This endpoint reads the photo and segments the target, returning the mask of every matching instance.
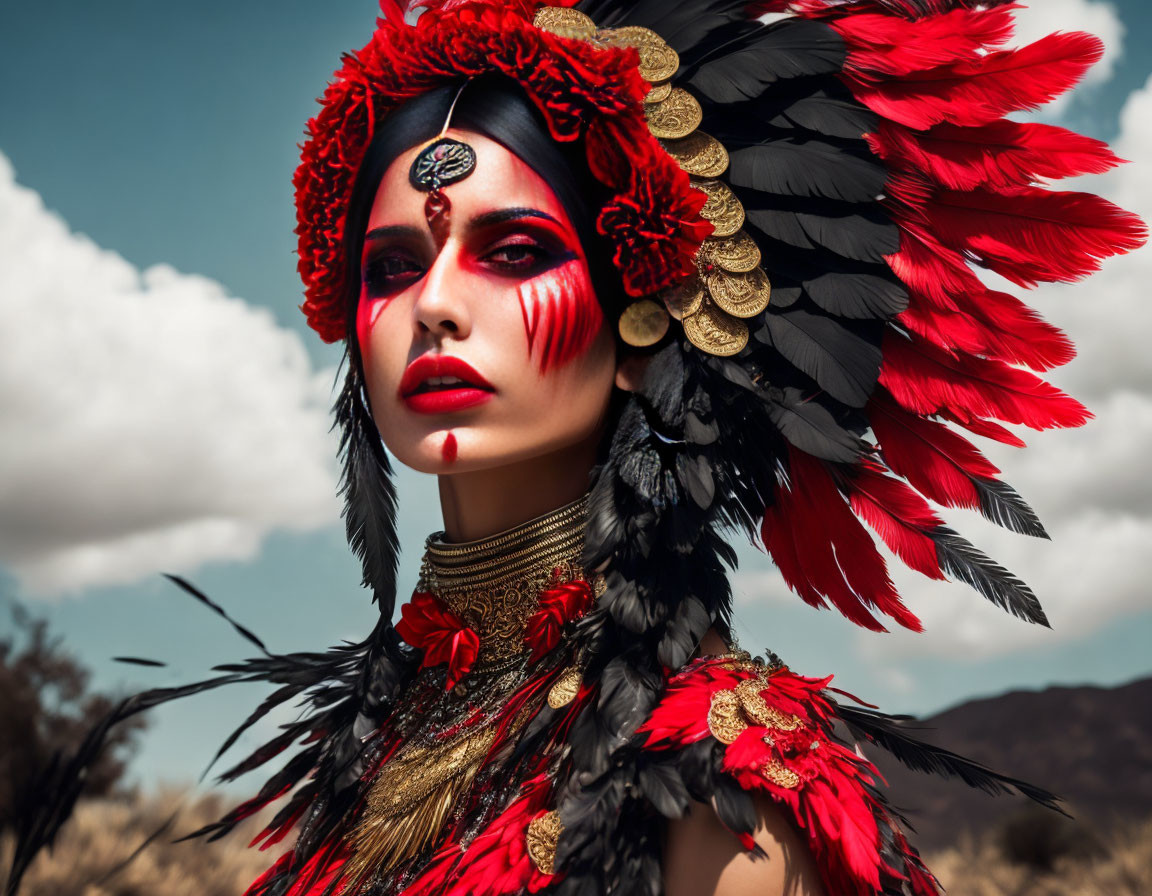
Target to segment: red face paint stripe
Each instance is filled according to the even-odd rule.
[[[528,340],[529,352],[537,354],[539,367],[542,372],[553,366],[561,366],[587,349],[603,321],[603,315],[586,271],[578,258],[523,284],[518,291]]]

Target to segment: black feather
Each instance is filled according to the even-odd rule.
[[[883,167],[874,160],[864,158],[841,147],[815,140],[783,139],[731,150],[729,180],[734,185],[780,196],[825,198],[850,202],[872,202],[883,190],[887,176]]]
[[[1046,614],[1032,590],[1019,578],[990,559],[957,533],[945,527],[939,527],[928,533],[934,542],[941,569],[946,573],[970,585],[990,601],[1010,613],[1029,622],[1050,627]]]
[[[883,749],[908,768],[915,771],[937,775],[948,778],[958,778],[968,785],[994,795],[1000,794],[1019,793],[1050,809],[1066,814],[1058,804],[1058,797],[1045,789],[994,771],[981,764],[946,749],[921,741],[910,734],[908,723],[915,721],[907,717],[895,717],[870,709],[837,704],[837,713],[854,735]]]
[[[976,488],[979,498],[981,513],[988,519],[1005,528],[1018,533],[1046,539],[1050,537],[1034,510],[1010,485],[1000,480],[972,477],[971,481]]]
[[[829,317],[799,309],[788,309],[764,315],[765,324],[756,334],[757,338],[773,347],[792,364],[815,380],[817,384],[836,400],[853,407],[864,407],[878,382],[882,354],[879,345],[863,338]]]
[[[686,74],[686,84],[715,103],[734,103],[758,97],[771,85],[780,80],[807,76],[833,74],[841,70],[846,54],[843,42],[831,28],[822,23],[810,21],[787,21],[772,26],[768,26],[714,51]]]

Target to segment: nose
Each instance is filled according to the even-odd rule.
[[[459,340],[467,337],[471,328],[469,309],[467,276],[453,242],[448,241],[425,276],[419,283],[420,292],[413,306],[413,325],[417,335],[421,337],[430,336],[438,341],[450,338]]]

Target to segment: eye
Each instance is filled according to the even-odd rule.
[[[367,260],[362,269],[362,281],[368,296],[380,296],[399,291],[424,274],[423,268],[406,252],[398,251],[386,251],[375,254]]]
[[[484,256],[483,261],[501,272],[519,276],[525,276],[540,272],[551,265],[555,259],[553,253],[530,238],[517,237],[506,241],[498,245]]]

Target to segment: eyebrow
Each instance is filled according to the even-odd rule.
[[[487,212],[476,216],[469,221],[469,229],[481,229],[508,222],[533,218],[547,220],[558,226],[563,226],[561,222],[554,217],[540,210],[528,207],[514,207]],[[422,229],[406,225],[389,225],[374,228],[365,234],[365,241],[372,241],[387,238],[419,238],[423,236]]]
[[[561,227],[561,222],[554,217],[540,210],[528,207],[512,207],[514,208],[501,209],[481,214],[471,219],[469,223],[470,228],[478,229],[512,221],[534,218],[547,220]]]
[[[415,227],[404,225],[391,225],[373,228],[365,234],[365,241],[371,241],[386,238],[398,238],[396,237],[419,239],[422,235],[421,230]]]

